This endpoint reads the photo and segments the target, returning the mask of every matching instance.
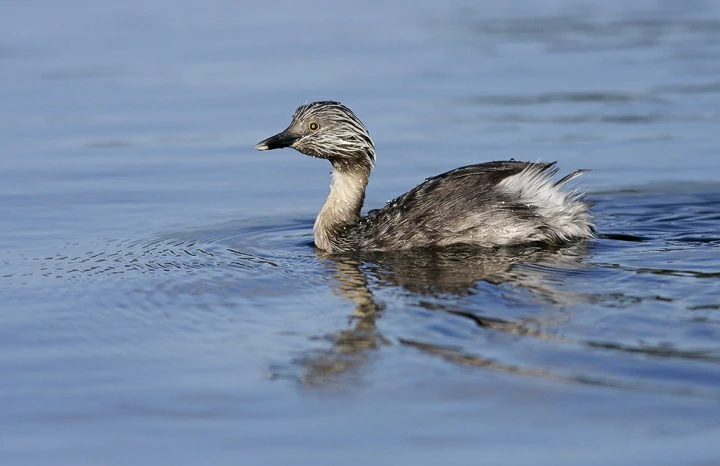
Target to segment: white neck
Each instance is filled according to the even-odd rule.
[[[363,170],[353,171],[333,169],[329,194],[314,224],[314,239],[317,247],[332,253],[332,246],[331,237],[337,232],[337,228],[353,223],[359,219],[365,195],[365,189],[368,183],[369,173]]]

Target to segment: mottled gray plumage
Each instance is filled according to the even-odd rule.
[[[316,102],[298,107],[289,128],[255,145],[258,150],[291,147],[307,155],[329,160],[333,166],[332,182],[329,195],[317,218],[314,229],[316,247],[331,252],[347,252],[357,250],[399,250],[420,247],[466,244],[486,247],[514,245],[533,242],[558,243],[593,237],[594,227],[588,205],[578,191],[563,191],[561,186],[584,172],[576,171],[553,183],[552,176],[558,173],[554,163],[538,163],[507,161],[492,162],[461,167],[429,179],[412,190],[390,202],[383,208],[361,218],[360,214],[370,173],[375,163],[374,145],[365,126],[348,108],[337,102]]]

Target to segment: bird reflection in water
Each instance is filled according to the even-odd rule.
[[[391,344],[391,340],[380,333],[376,324],[386,307],[372,293],[383,288],[402,288],[418,301],[414,304],[427,310],[468,319],[476,325],[496,331],[528,336],[546,340],[562,340],[557,336],[542,330],[566,316],[562,309],[587,300],[585,295],[564,290],[562,286],[564,275],[581,272],[587,266],[582,262],[588,253],[588,244],[580,243],[557,248],[533,247],[494,249],[461,248],[405,251],[394,253],[360,253],[352,255],[330,255],[317,251],[329,269],[328,279],[334,292],[353,302],[355,306],[347,328],[330,336],[331,348],[308,353],[299,362],[303,368],[302,383],[312,386],[325,386],[360,381],[360,369],[377,354],[378,349]],[[523,293],[546,310],[540,314],[516,320],[510,320],[469,311],[459,306],[460,298],[482,293],[481,283]],[[475,355],[462,354],[452,348],[404,338],[393,338],[397,342],[460,364],[551,377],[541,370],[520,368],[501,364]]]

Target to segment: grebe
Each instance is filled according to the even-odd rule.
[[[564,191],[560,188],[586,170],[578,170],[553,183],[552,178],[558,171],[554,163],[498,161],[461,167],[428,179],[423,183],[364,217],[360,216],[369,177],[375,163],[374,145],[365,126],[350,109],[338,102],[322,101],[300,106],[295,112],[288,128],[256,145],[257,151],[291,147],[306,155],[329,160],[333,168],[330,192],[314,223],[314,243],[320,249],[334,254],[359,250],[385,251],[424,247],[464,244],[484,247],[507,246],[539,242],[556,244],[595,236],[589,203],[583,201],[584,195],[576,191]]]

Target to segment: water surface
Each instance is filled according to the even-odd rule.
[[[535,464],[714,464],[720,457],[720,168],[718,128],[720,118],[720,6],[714,2],[608,2],[598,5],[554,1],[532,6],[523,2],[372,2],[350,6],[324,2],[258,6],[186,1],[173,3],[28,2],[7,5],[0,21],[0,290],[0,455],[7,464],[238,464],[366,464]],[[551,250],[534,247],[495,252],[462,248],[397,254],[325,255],[312,248],[312,223],[327,190],[329,166],[291,151],[255,152],[254,143],[284,128],[297,104],[318,99],[337,99],[351,107],[368,126],[378,147],[378,165],[369,187],[366,208],[376,208],[434,174],[466,164],[499,159],[558,160],[562,169],[593,168],[577,182],[594,202],[599,238]]]

